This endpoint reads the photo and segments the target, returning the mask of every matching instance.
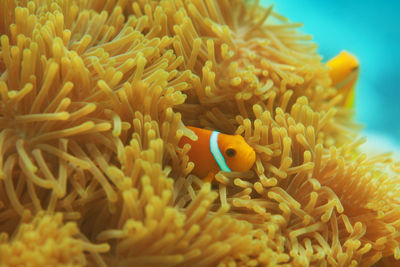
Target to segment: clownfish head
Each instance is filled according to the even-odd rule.
[[[355,56],[343,50],[341,53],[327,62],[327,65],[330,69],[329,75],[332,81],[332,86],[338,88],[338,94],[341,94],[343,96],[342,105],[349,108],[353,108],[355,103],[355,86],[358,78],[359,72],[359,62]]]
[[[243,137],[239,135],[230,135],[220,134],[218,141],[219,148],[229,168],[233,171],[244,172],[249,171],[254,164],[256,157],[254,149],[249,145],[247,143]]]
[[[359,63],[357,58],[353,55],[343,50],[341,53],[328,61],[327,64],[330,69],[329,75],[332,81],[332,85],[340,89],[354,77],[358,74],[359,68]]]

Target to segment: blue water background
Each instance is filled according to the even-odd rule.
[[[400,39],[400,1],[396,0],[379,1],[373,0],[347,0],[328,1],[320,0],[280,0],[274,2],[274,10],[283,15],[293,22],[301,22],[305,25],[299,30],[313,36],[313,41],[319,45],[318,51],[323,57],[325,61],[336,55],[343,49],[353,53],[360,59],[360,77],[357,85],[355,106],[356,112],[356,120],[365,125],[364,132],[384,136],[397,145],[400,145]],[[261,4],[265,6],[269,5],[271,1],[262,0]]]

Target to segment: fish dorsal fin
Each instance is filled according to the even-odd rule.
[[[228,167],[222,154],[219,148],[218,143],[218,138],[219,132],[215,131],[213,131],[210,138],[210,150],[216,161],[218,165],[222,171],[231,172],[230,168]]]

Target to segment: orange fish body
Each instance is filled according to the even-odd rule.
[[[235,171],[244,172],[250,170],[254,163],[256,155],[254,149],[248,145],[242,136],[238,135],[229,135],[189,126],[188,128],[194,132],[198,137],[197,141],[193,141],[185,136],[180,139],[179,146],[182,147],[187,143],[191,145],[191,148],[188,153],[189,159],[196,164],[192,172],[206,181],[211,182],[217,172],[222,171]]]
[[[346,107],[354,107],[355,95],[355,85],[358,78],[359,70],[359,64],[357,58],[353,55],[343,50],[341,53],[327,62],[327,64],[330,68],[330,72],[329,74],[332,81],[332,85],[338,89],[339,94],[343,94],[343,105]]]

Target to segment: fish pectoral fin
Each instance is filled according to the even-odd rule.
[[[215,177],[216,173],[211,171],[212,172],[209,172],[207,176],[203,178],[203,182],[210,182],[210,184]]]
[[[355,82],[352,82],[347,85],[345,85],[349,87],[349,89],[345,89],[347,92],[344,93],[343,106],[347,107],[348,108],[354,108],[355,104],[355,84],[356,80],[353,81]]]

